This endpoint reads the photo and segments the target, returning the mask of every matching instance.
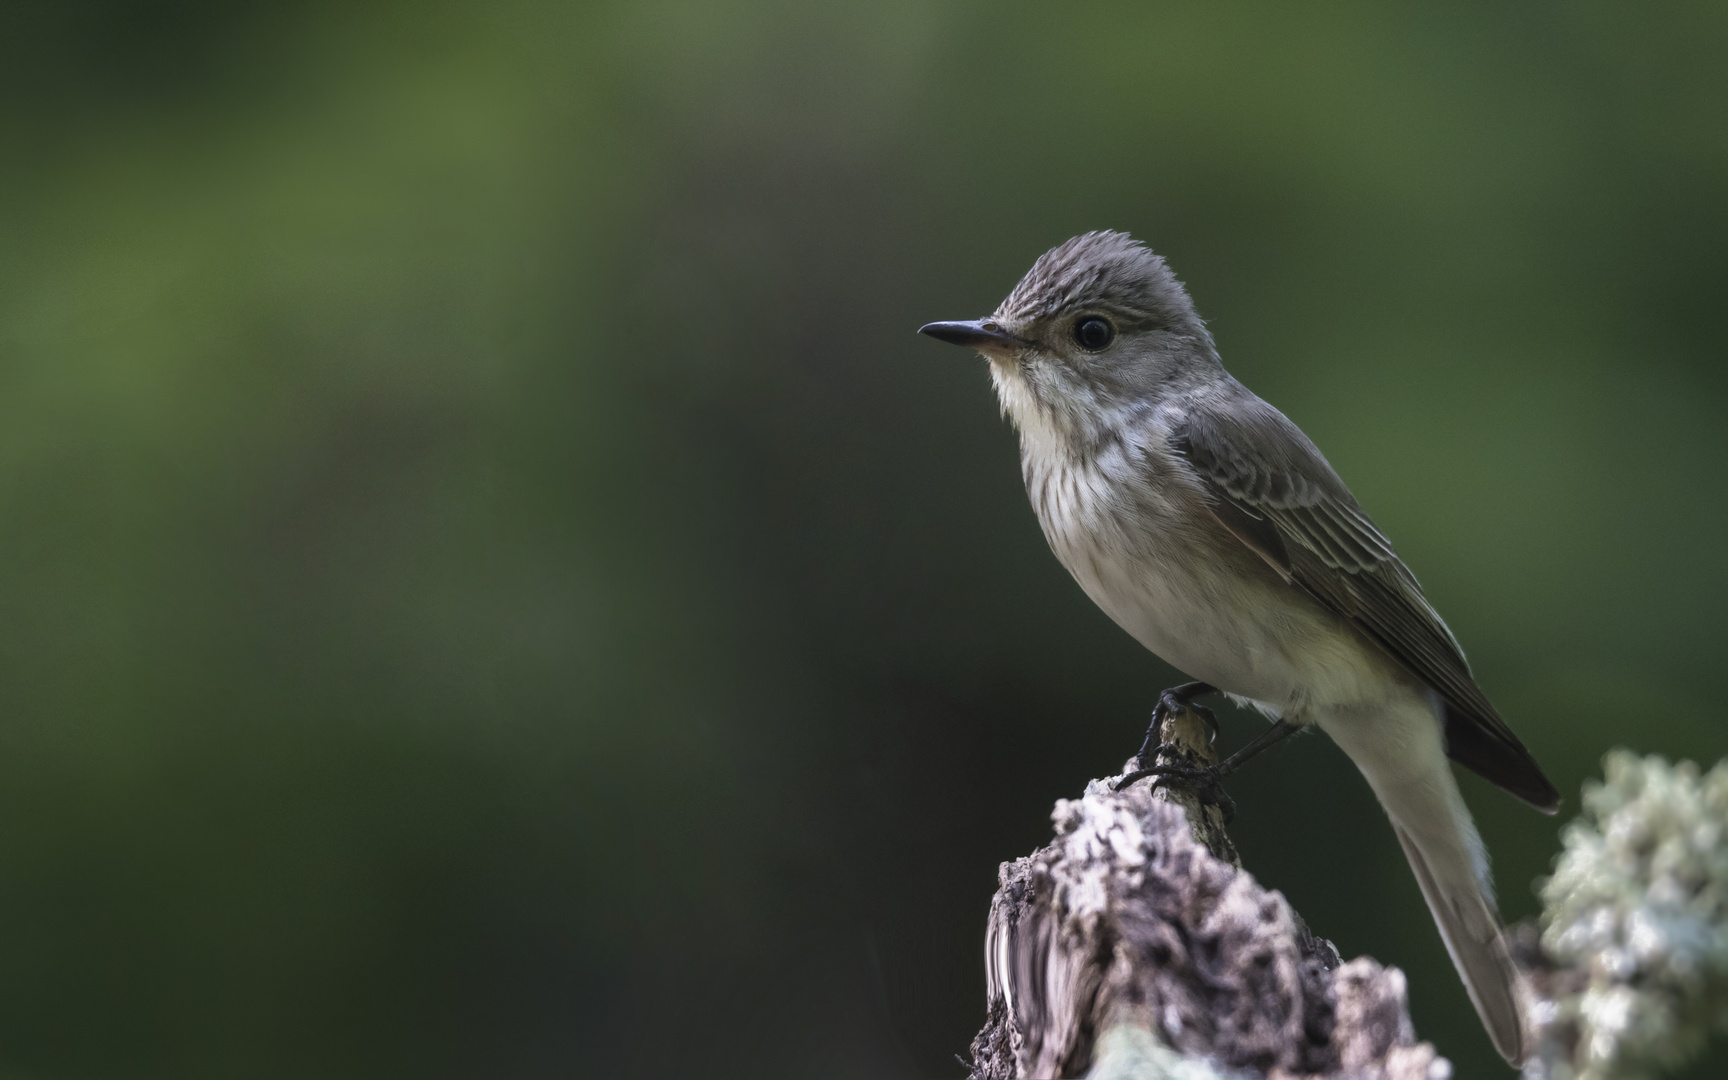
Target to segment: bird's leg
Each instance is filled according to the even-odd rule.
[[[1280,719],[1268,729],[1213,768],[1220,780],[1238,770],[1245,762],[1299,730],[1299,726]]]
[[[1162,691],[1152,714],[1151,721],[1142,745],[1135,757],[1136,777],[1146,775],[1144,771],[1154,765],[1161,749],[1161,729],[1164,722],[1170,715],[1189,709],[1205,723],[1212,741],[1216,740],[1218,729],[1216,717],[1209,708],[1194,704],[1193,698],[1216,692],[1216,688],[1204,682],[1194,681]],[[1133,781],[1125,779],[1117,785],[1117,791]]]

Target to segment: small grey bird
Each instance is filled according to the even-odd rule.
[[[1160,712],[1215,689],[1275,720],[1274,726],[1220,766],[1211,779],[1233,770],[1245,757],[1304,725],[1317,725],[1353,759],[1389,816],[1452,959],[1497,1050],[1515,1066],[1526,1056],[1518,973],[1504,941],[1483,846],[1448,765],[1449,757],[1546,813],[1558,809],[1558,793],[1473,680],[1463,652],[1404,564],[1314,444],[1291,421],[1228,374],[1185,289],[1160,257],[1122,232],[1093,232],[1045,252],[989,319],[926,324],[920,332],[983,353],[1004,412],[1020,430],[1023,480],[1053,552],[1094,602],[1149,650],[1198,681],[1161,694]],[[1134,778],[1179,771],[1154,765],[1149,736]]]

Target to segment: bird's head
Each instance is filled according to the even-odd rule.
[[[1158,394],[1160,389],[1188,376],[1212,376],[1218,364],[1210,337],[1183,287],[1161,257],[1123,232],[1102,231],[1076,236],[1042,255],[992,315],[982,320],[928,323],[919,332],[947,342],[974,348],[987,358],[1002,408],[1022,429],[1046,428],[1081,437]]]

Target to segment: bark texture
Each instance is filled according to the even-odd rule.
[[[1220,809],[1187,792],[1154,791],[1149,780],[1115,793],[1109,781],[1093,781],[1079,800],[1059,800],[1053,814],[1056,837],[1046,848],[1002,866],[987,929],[988,1009],[986,1025],[972,1043],[973,1080],[1074,1077],[1116,1080],[1159,1078],[1350,1078],[1354,1080],[1443,1080],[1451,1067],[1412,1032],[1403,974],[1364,957],[1343,964],[1332,944],[1313,935],[1279,892],[1264,889],[1237,864]],[[1186,745],[1181,755],[1200,763],[1211,757],[1199,725],[1187,714],[1167,721],[1166,734]]]

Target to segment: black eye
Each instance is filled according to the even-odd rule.
[[[1081,348],[1091,352],[1100,352],[1109,346],[1117,335],[1113,326],[1107,319],[1096,316],[1089,316],[1078,321],[1073,328],[1073,338]]]

